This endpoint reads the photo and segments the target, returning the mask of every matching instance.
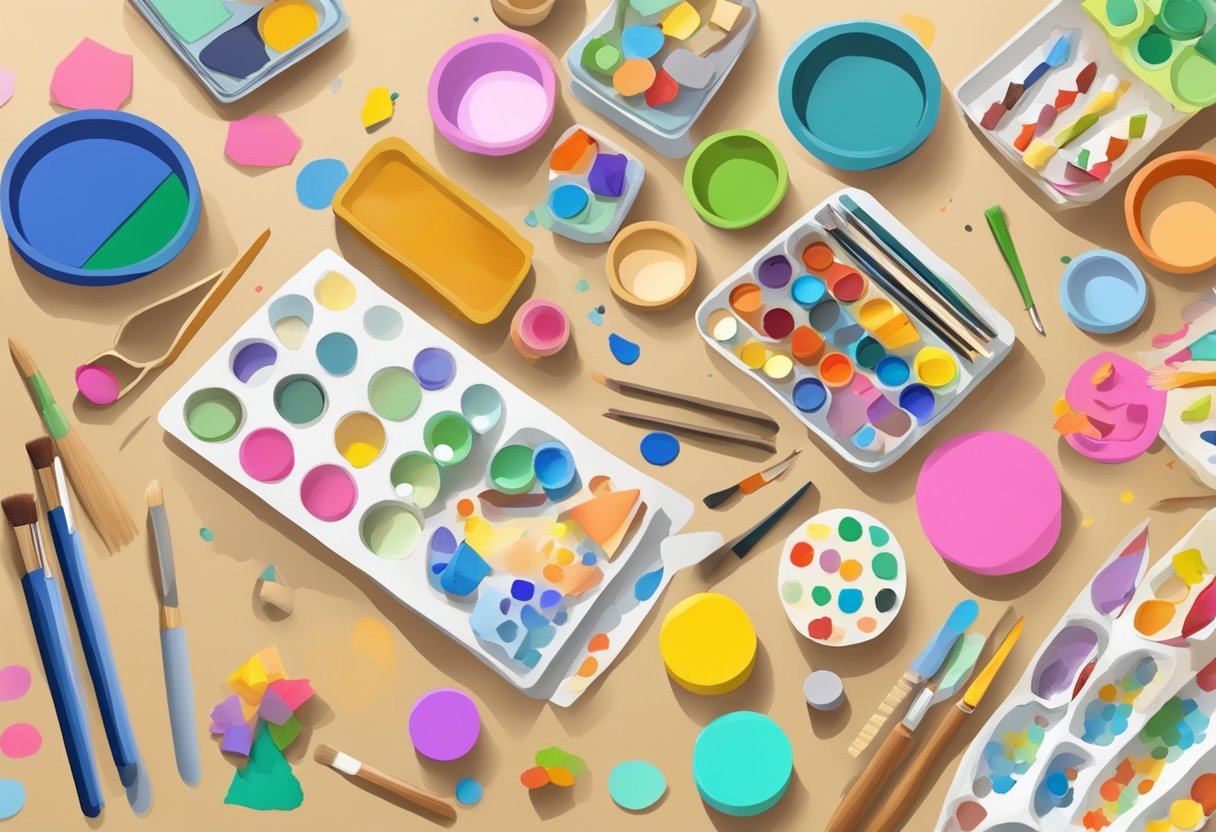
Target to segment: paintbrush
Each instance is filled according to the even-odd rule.
[[[1191,361],[1177,367],[1161,367],[1151,370],[1148,377],[1148,385],[1154,389],[1167,391],[1181,388],[1216,385],[1216,371],[1195,371],[1187,368]]]
[[[898,710],[909,695],[920,690],[928,679],[939,670],[956,641],[975,621],[979,613],[979,606],[974,600],[968,599],[958,604],[922,651],[889,692],[865,726],[849,747],[850,756],[857,757],[869,746],[888,719]]]
[[[739,406],[731,405],[703,398],[650,387],[632,382],[607,377],[597,372],[592,372],[592,380],[622,394],[647,397],[688,409],[699,411],[706,411],[751,422],[774,434],[779,431],[779,424],[773,418],[762,412]]]
[[[776,443],[769,438],[734,432],[718,428],[701,426],[668,419],[611,408],[602,414],[604,417],[642,427],[663,429],[672,432],[697,438],[722,441],[757,448],[773,454],[776,450]]]
[[[1008,228],[1002,208],[998,205],[994,205],[985,211],[985,216],[998,248],[1010,271],[1024,303],[1024,307],[1037,331],[1042,335],[1046,334],[1015,246]]]
[[[455,820],[457,816],[455,808],[438,796],[407,783],[394,776],[366,764],[325,744],[321,744],[315,750],[314,757],[316,761],[352,778],[371,784],[385,790],[415,806],[449,820]]]
[[[34,468],[46,511],[52,539],[64,580],[113,760],[124,783],[130,779],[139,760],[136,744],[107,630],[80,539],[76,531],[65,477],[60,459],[56,456],[52,440],[45,436],[26,443],[27,454]]]
[[[712,559],[728,551],[734,553],[738,559],[744,558],[781,520],[800,499],[813,485],[813,481],[808,481],[790,497],[782,503],[761,521],[750,529],[727,542],[709,555],[706,559]]]
[[[714,508],[720,505],[737,492],[747,495],[757,491],[783,474],[793,463],[796,456],[800,453],[800,449],[796,449],[783,459],[761,471],[750,475],[736,484],[710,494],[703,498],[703,502],[707,507]]]
[[[878,812],[875,820],[867,827],[866,832],[892,832],[907,813],[937,760],[944,758],[946,747],[980,703],[1022,632],[1025,619],[1019,618],[979,675],[966,691],[962,698],[940,723],[903,775]]]
[[[154,479],[146,488],[146,500],[155,542],[154,546],[158,564],[158,589],[160,597],[160,632],[163,668],[176,763],[181,779],[189,786],[197,785],[201,776],[192,677],[186,640],[180,612],[172,544],[164,503],[163,489]]]
[[[49,569],[38,523],[36,502],[32,494],[17,494],[0,500],[0,505],[16,539],[22,585],[41,659],[56,713],[82,813],[88,817],[97,817],[105,805],[95,766],[92,743],[73,662],[72,648],[68,640],[66,619],[57,582]]]
[[[72,426],[66,414],[55,401],[48,385],[28,351],[10,337],[9,347],[12,358],[20,374],[26,381],[32,398],[64,464],[73,487],[87,514],[110,552],[116,552],[134,540],[138,531],[134,518],[122,501],[112,483]]]

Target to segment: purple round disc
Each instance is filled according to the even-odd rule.
[[[777,289],[786,286],[792,277],[792,265],[784,255],[778,254],[769,257],[760,263],[757,272],[757,277],[760,283],[769,288]]]
[[[461,691],[452,689],[437,689],[426,694],[417,700],[410,713],[408,723],[410,739],[419,754],[436,761],[449,761],[458,759],[468,753],[476,743],[480,732],[480,719],[477,706],[469,696]]]
[[[414,374],[419,383],[424,389],[433,391],[442,389],[449,385],[455,376],[455,364],[453,356],[446,349],[432,347],[425,348],[418,353],[414,361],[413,368]]]

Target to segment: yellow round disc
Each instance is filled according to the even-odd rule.
[[[316,32],[319,22],[317,10],[309,0],[275,0],[261,10],[257,26],[268,48],[281,53],[286,52],[299,44]]]
[[[315,297],[321,305],[332,311],[343,311],[355,303],[357,293],[353,283],[342,274],[335,272],[328,272],[316,285],[314,289]]]
[[[918,352],[914,360],[914,370],[918,379],[929,387],[943,387],[951,383],[956,377],[958,370],[958,365],[947,351],[939,347],[930,346],[922,349]]]
[[[768,352],[763,344],[755,340],[749,340],[739,349],[738,356],[745,366],[755,370],[761,369],[764,365],[768,357]]]
[[[660,652],[669,674],[678,684],[690,691],[704,695],[724,694],[737,688],[747,680],[754,664],[757,647],[757,638],[753,625],[743,608],[732,599],[717,593],[699,593],[683,600],[668,613],[662,625],[659,638]]]
[[[1176,827],[1183,830],[1197,829],[1205,817],[1202,806],[1193,800],[1185,799],[1175,800],[1171,807],[1169,815],[1171,823]]]

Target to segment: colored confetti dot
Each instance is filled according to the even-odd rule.
[[[792,564],[798,567],[805,567],[809,565],[813,562],[814,552],[814,548],[809,544],[801,540],[793,546],[789,556]]]
[[[457,782],[455,789],[455,795],[457,802],[464,806],[471,806],[475,805],[481,801],[484,795],[484,790],[481,784],[473,778],[464,778]]]
[[[18,781],[10,779],[0,779],[0,820],[5,820],[14,816],[20,812],[25,805],[26,793],[23,784]]]
[[[856,624],[857,628],[864,633],[873,633],[877,626],[877,621],[873,617],[866,616],[859,619]]]
[[[1069,264],[1073,259],[1069,256],[1065,255],[1060,258],[1061,263],[1065,264]]]
[[[214,533],[209,527],[203,527],[199,529],[199,534],[202,539],[207,542],[211,542],[214,538]]]
[[[1126,490],[1120,494],[1120,501],[1125,504],[1130,504],[1135,499],[1135,495],[1133,491],[1129,490]]]
[[[1090,527],[1095,523],[1094,518],[1090,517],[1085,517],[1081,522],[1082,527],[1086,528]]]
[[[473,514],[474,510],[474,505],[472,501],[466,498],[457,502],[457,512],[459,516],[467,518]]]
[[[677,438],[670,433],[662,432],[652,432],[641,439],[640,448],[643,457],[648,463],[658,466],[664,466],[669,464],[677,458],[680,452],[680,444]]]

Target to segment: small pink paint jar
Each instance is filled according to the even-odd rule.
[[[557,304],[546,300],[534,299],[526,302],[518,309],[512,321],[511,330],[512,341],[523,356],[534,361],[557,353],[566,345],[570,336],[570,321],[564,310]]]

